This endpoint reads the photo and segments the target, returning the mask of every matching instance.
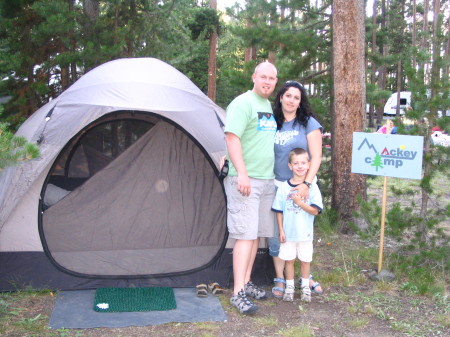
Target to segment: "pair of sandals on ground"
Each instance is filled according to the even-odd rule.
[[[279,278],[275,278],[274,281],[275,285],[272,289],[272,293],[274,297],[278,299],[282,299],[286,301],[293,301],[293,297],[294,289],[289,289],[289,292],[286,292],[286,283],[285,279]],[[302,291],[302,300],[309,302],[311,293],[318,294],[322,294],[323,290],[319,282],[314,281],[312,276],[310,273],[309,280],[310,280],[309,289],[306,293]],[[302,289],[301,277],[298,281],[298,286]],[[280,283],[283,286],[279,286]]]
[[[198,297],[207,297],[208,295],[208,289],[213,295],[217,296],[223,293],[223,288],[216,282],[212,282],[207,285],[204,283],[202,283],[196,286],[197,294]]]

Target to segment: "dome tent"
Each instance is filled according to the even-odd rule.
[[[41,157],[4,170],[0,176],[0,290],[12,290],[25,287],[60,289],[84,289],[105,286],[128,285],[185,287],[212,280],[228,285],[232,274],[230,249],[224,249],[227,241],[226,218],[226,199],[221,181],[217,176],[218,163],[225,150],[223,127],[225,112],[205,96],[186,76],[162,61],[150,58],[129,58],[108,62],[90,71],[59,96],[38,110],[20,127],[17,134],[39,144]]]

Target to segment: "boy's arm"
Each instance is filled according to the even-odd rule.
[[[286,240],[285,234],[283,226],[283,213],[279,212],[277,212],[276,215],[279,231],[279,238],[281,243],[284,243]]]

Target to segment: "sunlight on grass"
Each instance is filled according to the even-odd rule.
[[[364,327],[368,324],[369,320],[365,318],[356,318],[351,320],[347,323],[352,327],[358,329],[360,329]]]
[[[346,304],[349,300],[349,295],[340,293],[332,293],[324,295],[325,302],[326,301],[331,301],[342,302],[346,302]]]
[[[274,316],[266,316],[264,317],[256,317],[252,320],[260,327],[273,327],[277,325],[278,325],[278,319]]]
[[[202,337],[216,337],[216,336],[215,334],[205,333],[201,333],[201,334],[197,336]]]
[[[394,282],[388,282],[386,281],[382,280],[375,283],[375,286],[377,290],[383,292],[387,292],[397,290],[397,284]]]
[[[278,333],[278,335],[288,337],[314,337],[315,335],[313,329],[306,325],[301,325],[299,326],[293,327],[281,330]]]
[[[376,314],[376,308],[371,304],[367,304],[363,306],[363,311],[365,314],[374,315]]]
[[[276,306],[278,301],[280,300],[276,299],[273,299],[275,300],[271,300],[267,301],[267,300],[263,302],[264,307],[271,307]],[[266,292],[270,292],[272,290],[266,290]]]
[[[208,322],[197,322],[199,323],[194,323],[197,328],[202,330],[206,330],[212,332],[217,330],[218,328],[214,323]]]
[[[405,321],[394,321],[390,323],[393,330],[405,333],[411,335],[415,335],[416,330],[409,322]]]
[[[450,315],[448,314],[439,314],[438,316],[437,314],[435,318],[438,323],[444,327],[449,328],[450,328]]]

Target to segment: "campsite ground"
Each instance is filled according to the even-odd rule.
[[[108,337],[131,336],[135,337],[154,336],[280,336],[347,336],[371,336],[375,337],[400,336],[450,336],[450,322],[448,302],[444,296],[427,296],[419,295],[404,286],[404,280],[396,280],[392,282],[374,282],[367,277],[368,271],[376,269],[378,239],[364,241],[355,236],[328,236],[316,245],[314,269],[324,288],[324,295],[314,295],[312,303],[302,303],[297,297],[292,304],[271,298],[265,301],[259,301],[260,311],[252,316],[241,316],[229,303],[229,290],[219,298],[229,319],[225,322],[173,323],[156,326],[62,330],[50,330],[46,327],[53,308],[55,297],[50,291],[0,295],[0,336],[47,336]],[[386,241],[386,255],[396,249],[397,243]],[[437,273],[444,273],[443,269]],[[443,283],[446,278],[443,274]]]
[[[130,337],[161,336],[165,337],[194,336],[212,337],[249,336],[334,337],[338,336],[353,337],[361,336],[382,337],[412,336],[417,337],[450,336],[450,307],[448,299],[450,277],[448,273],[448,247],[424,265],[412,262],[412,252],[401,250],[404,246],[395,240],[386,237],[384,245],[383,269],[395,268],[396,279],[392,282],[372,281],[368,276],[376,270],[379,257],[379,233],[375,233],[368,239],[362,239],[356,235],[344,235],[336,232],[316,231],[315,251],[312,269],[324,289],[324,295],[314,295],[311,303],[301,303],[298,295],[292,304],[272,298],[258,302],[261,311],[252,316],[241,316],[229,303],[230,291],[226,290],[219,298],[228,318],[226,322],[172,323],[155,326],[116,328],[72,329],[49,330],[48,325],[55,301],[55,294],[49,291],[24,291],[13,293],[0,293],[0,336],[15,337],[29,336],[66,337]],[[450,183],[447,178],[438,177],[437,192],[443,196],[444,204],[434,206],[439,207],[447,205],[450,198]],[[378,178],[372,182],[370,192],[377,194],[383,182]],[[424,283],[411,282],[411,278],[430,280]],[[450,224],[448,219],[442,224],[449,234]],[[414,188],[410,181],[406,181],[404,188]],[[391,181],[399,188],[402,181]],[[410,198],[416,198],[418,193],[411,193]]]

